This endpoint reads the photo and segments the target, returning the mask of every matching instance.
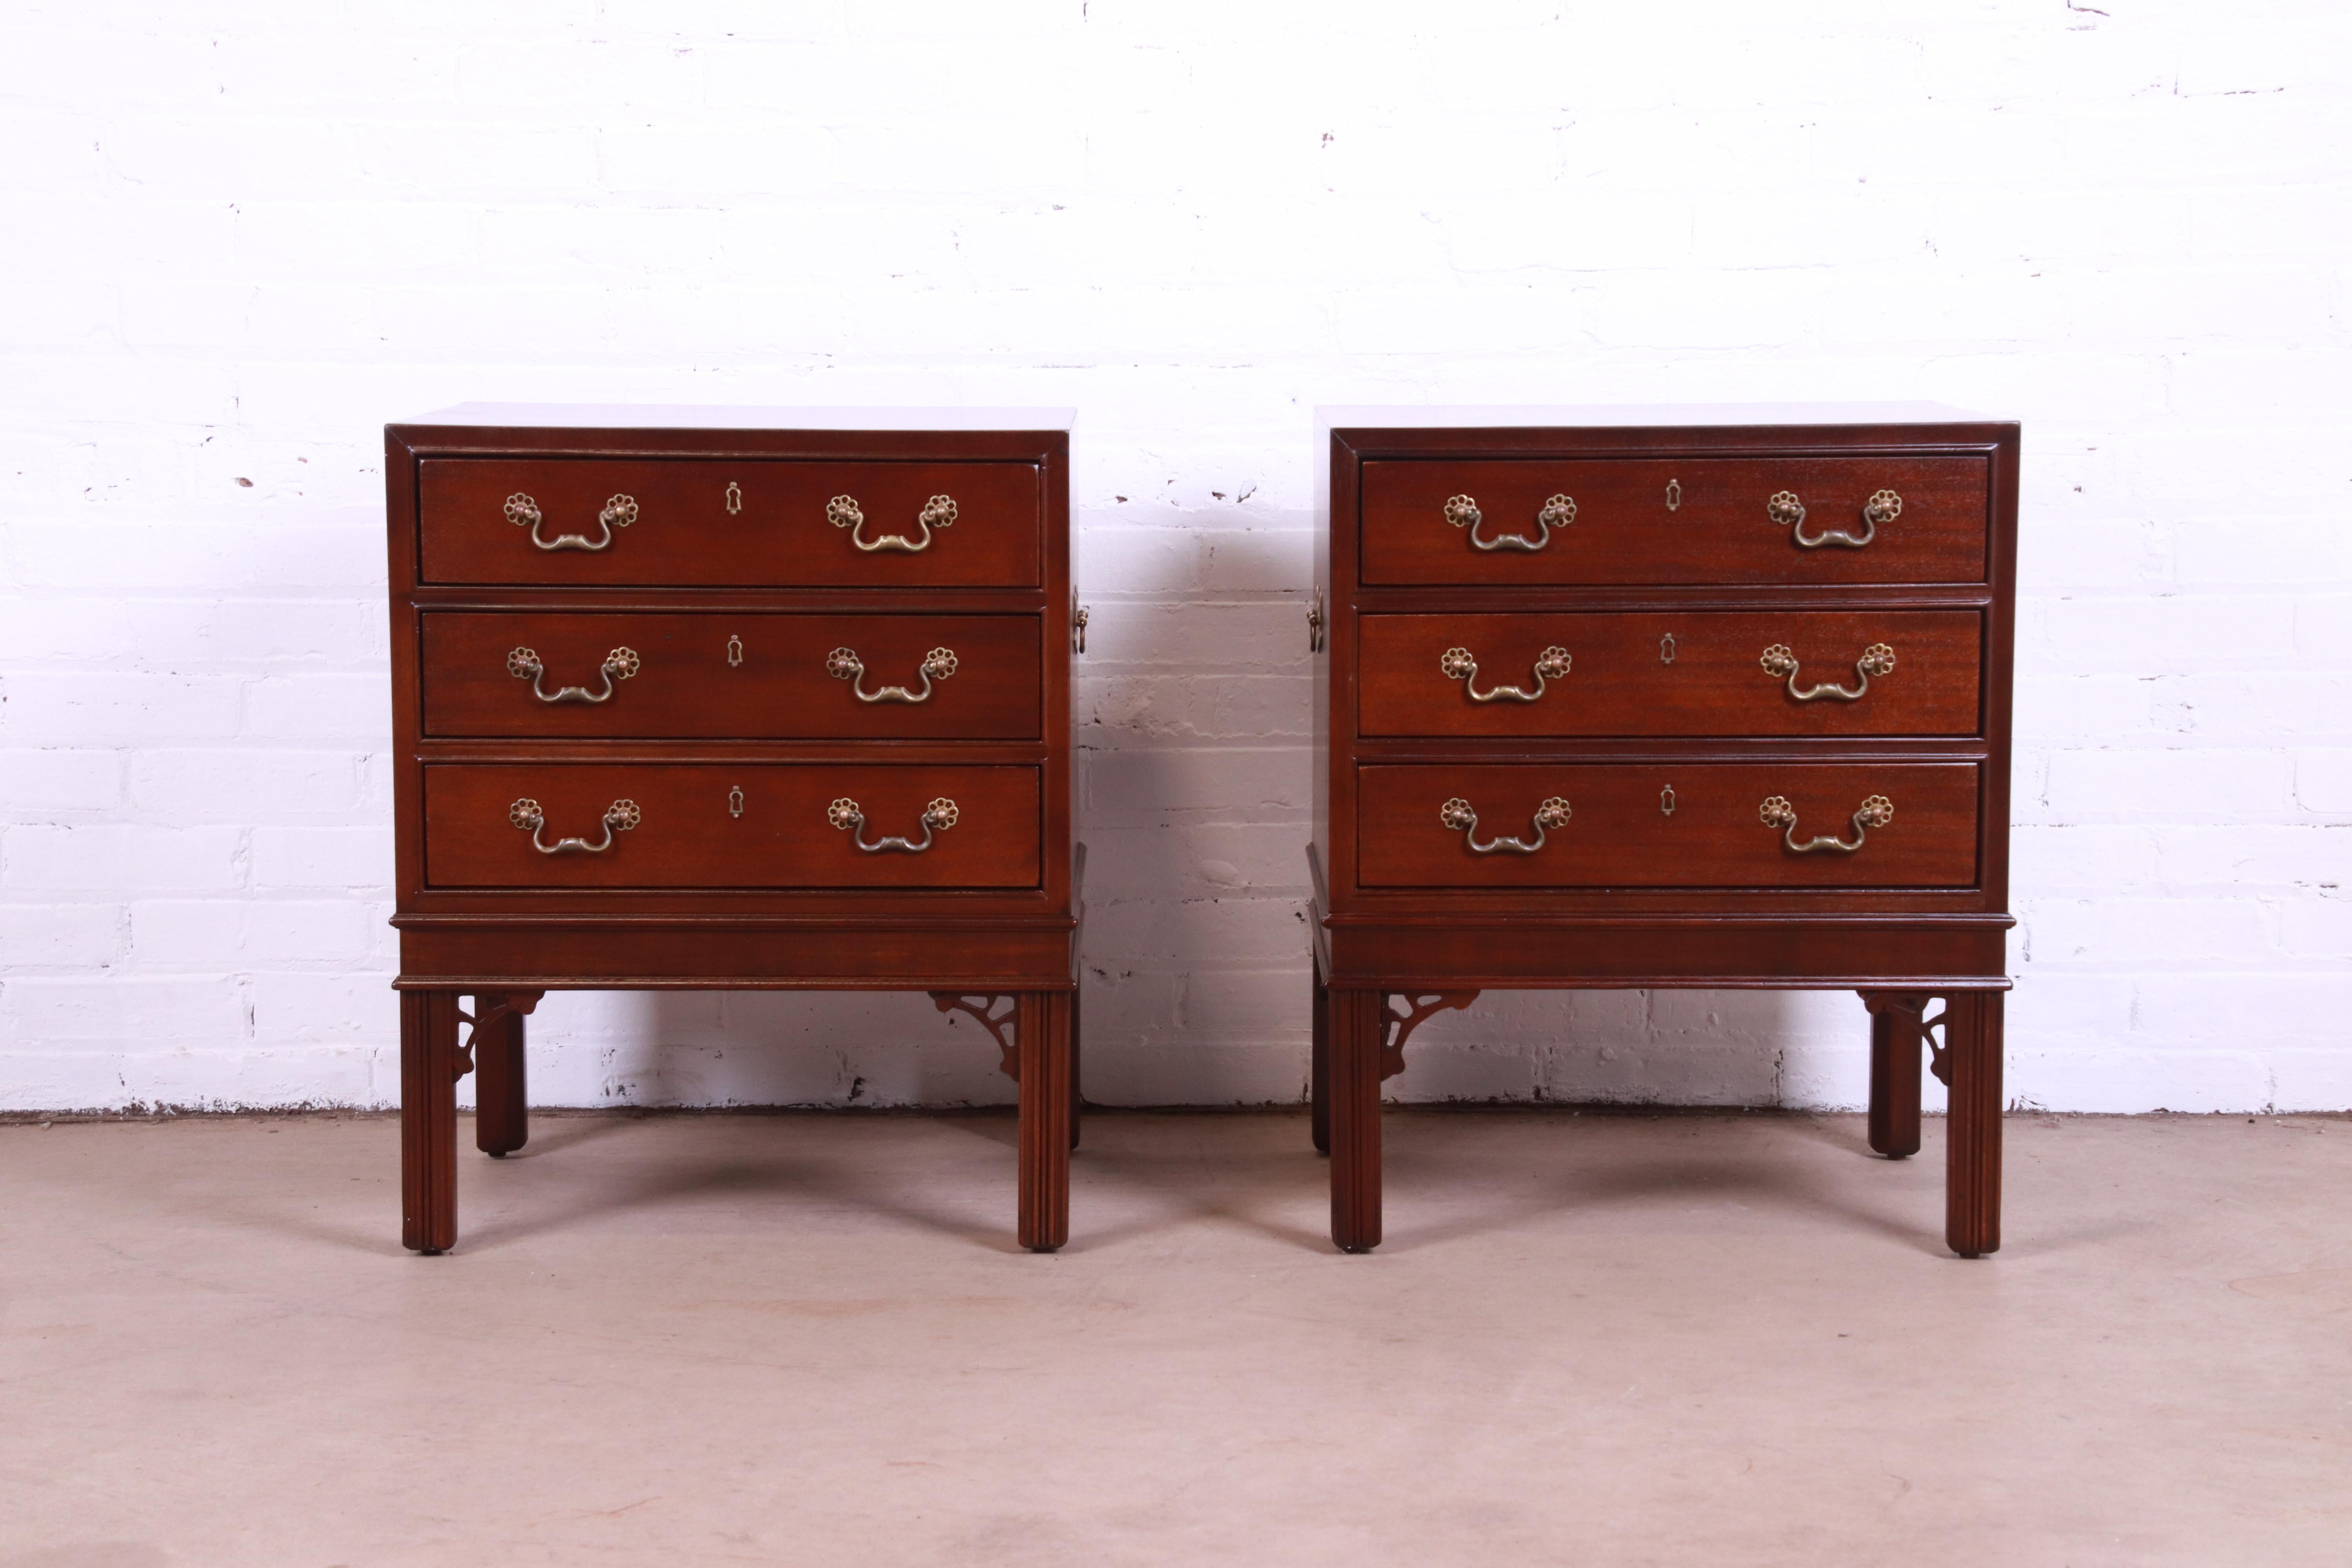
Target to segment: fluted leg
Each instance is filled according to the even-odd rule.
[[[482,1152],[500,1158],[525,1146],[528,1137],[524,1015],[509,1009],[476,1031],[474,1039],[477,1145]],[[494,994],[475,996],[476,1017],[484,1017],[508,999]]]
[[[1079,1147],[1082,1107],[1082,1023],[1081,991],[1076,984],[1069,994],[1069,1147],[1074,1152]]]
[[[1068,1178],[1072,1128],[1072,999],[1069,992],[1022,992],[1017,998],[1016,1036],[1019,1058],[1018,1205],[1017,1233],[1020,1245],[1036,1251],[1051,1251],[1066,1243],[1068,1227]]]
[[[1868,1125],[1869,1147],[1888,1158],[1901,1159],[1916,1153],[1920,1146],[1921,1074],[1924,1045],[1920,1027],[1926,997],[1865,994],[1872,1026],[1871,1081]]]
[[[1999,1249],[2002,1145],[2005,994],[1995,990],[1955,993],[1947,1000],[1946,1054],[1950,1094],[1948,1126],[1947,1229],[1948,1246],[1964,1258],[1980,1257]]]
[[[1310,955],[1311,1010],[1310,1120],[1312,1142],[1318,1152],[1327,1154],[1330,1152],[1329,1115],[1328,995],[1318,964]]]
[[[400,992],[402,1028],[402,1106],[401,1110],[403,1245],[428,1256],[449,1250],[457,1241],[455,1087],[457,1075],[457,997],[455,992],[410,990]]]
[[[1328,994],[1328,1099],[1332,1237],[1347,1252],[1368,1252],[1381,1240],[1381,1047],[1383,1030],[1383,995],[1380,991],[1332,988]]]

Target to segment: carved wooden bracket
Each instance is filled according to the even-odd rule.
[[[951,1010],[965,1012],[978,1020],[994,1037],[1001,1052],[1000,1070],[1016,1082],[1020,1079],[1017,1034],[1013,1032],[1018,1015],[1018,996],[1005,994],[982,994],[969,997],[951,993],[934,992],[929,994],[937,1009],[944,1015]],[[992,1016],[992,1011],[1000,1001],[1006,1005],[1003,1013]]]
[[[1934,1032],[1944,1032],[1949,1000],[1927,994],[1866,991],[1861,994],[1867,1010],[1873,1014],[1892,1009],[1914,1015],[1914,1027],[1929,1055],[1929,1070],[1939,1080],[1949,1086],[1949,1067],[1945,1054],[1949,1039],[1947,1031],[1941,1044]],[[1938,1001],[1945,1002],[1945,1006],[1932,1016],[1925,1016],[1928,1004]]]
[[[1384,1026],[1381,1054],[1381,1077],[1383,1080],[1404,1071],[1403,1046],[1412,1032],[1434,1013],[1450,1009],[1466,1009],[1480,993],[1475,990],[1441,993],[1381,994],[1381,1010]],[[1403,1002],[1407,1011],[1401,1016],[1390,1010],[1391,1002]]]
[[[457,1009],[457,1016],[469,1026],[455,1055],[453,1079],[460,1079],[475,1069],[474,1043],[482,1030],[507,1016],[531,1014],[544,994],[544,991],[517,991],[488,994],[490,999],[486,1005],[483,994],[475,995],[476,1014]]]

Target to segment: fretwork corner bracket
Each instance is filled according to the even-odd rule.
[[[474,1045],[483,1030],[509,1016],[529,1016],[545,994],[539,990],[489,994],[488,999],[478,994],[475,998],[477,1011],[469,1014],[461,1008],[456,1010],[457,1017],[469,1026],[454,1057],[452,1079],[460,1079],[475,1069]]]
[[[1014,1028],[1018,1014],[1018,996],[1005,994],[982,994],[968,995],[941,992],[929,993],[937,1010],[943,1014],[958,1010],[971,1016],[991,1032],[1000,1048],[1000,1071],[1017,1083],[1020,1077],[1017,1033]],[[1004,1005],[1003,1013],[992,1016],[992,1011],[1001,1001]]]
[[[1406,1040],[1420,1025],[1435,1013],[1450,1009],[1466,1009],[1480,993],[1474,990],[1461,992],[1381,994],[1381,1012],[1384,1026],[1380,1056],[1380,1077],[1383,1080],[1403,1072],[1405,1066],[1403,1049]],[[1402,1002],[1407,1010],[1402,1016],[1391,1010],[1390,1003]]]

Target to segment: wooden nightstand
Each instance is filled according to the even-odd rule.
[[[1998,1248],[2000,1131],[2018,427],[1935,406],[1706,410],[1331,409],[1321,416],[1328,468],[1310,637],[1316,658],[1315,1142],[1331,1153],[1333,1239],[1357,1252],[1381,1241],[1380,1089],[1421,1020],[1491,987],[1781,987],[1860,991],[1873,1019],[1871,1146],[1895,1158],[1918,1150],[1921,1046],[1949,1087],[1947,1238],[1965,1257]]]
[[[456,1244],[455,1083],[478,1071],[477,1143],[500,1156],[526,1140],[522,1018],[547,989],[761,988],[923,990],[988,1025],[1020,1089],[1018,1238],[1042,1251],[1067,1238],[1067,1159],[1077,1128],[1076,941],[1082,850],[1072,844],[1069,679],[1079,623],[1070,579],[1066,415],[1057,411],[659,409],[468,405],[386,428],[403,1052],[404,1243],[430,1253]]]

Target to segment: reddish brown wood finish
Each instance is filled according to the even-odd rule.
[[[509,610],[431,612],[421,618],[424,733],[433,737],[650,739],[1037,740],[1041,731],[1041,626],[1034,616],[837,616],[743,613],[554,612]],[[543,669],[537,690],[563,700],[546,701],[509,664],[521,648],[535,654]],[[866,667],[863,679],[842,679],[827,670],[828,656],[845,647]],[[927,685],[921,670],[932,650],[944,648],[955,658],[953,674]],[[635,657],[635,674],[613,680],[603,670],[613,653],[624,649]],[[872,697],[896,689],[921,699],[859,700],[859,689]],[[562,695],[583,690],[601,702]]]
[[[1534,585],[1600,584],[1639,584],[1981,583],[1985,578],[1990,475],[1984,457],[1889,455],[1861,458],[1793,453],[1758,458],[1382,460],[1366,458],[1361,473],[1363,580],[1366,584]],[[1802,548],[1766,510],[1769,498],[1785,491],[1801,499],[1808,537],[1831,529],[1864,535],[1863,510],[1873,495],[1887,489],[1901,496],[1901,514],[1874,529],[1866,546]],[[1575,522],[1551,529],[1539,550],[1474,548],[1470,529],[1448,522],[1444,503],[1456,495],[1469,495],[1483,513],[1479,538],[1539,538],[1538,513],[1556,493],[1576,501]],[[1668,485],[1679,482],[1681,504],[1668,510]]]
[[[903,462],[633,460],[600,458],[423,459],[420,464],[421,580],[427,583],[819,587],[1034,587],[1039,584],[1045,483],[1040,461]],[[601,542],[606,531],[599,517],[616,496],[636,502],[635,521],[610,530],[612,542],[600,549],[540,549],[530,527],[509,521],[507,502],[525,495],[542,515],[538,537],[551,542],[568,535]],[[919,551],[856,549],[853,535],[870,544],[889,535],[921,542],[918,516],[936,494],[953,498],[959,515]],[[862,531],[828,521],[827,504],[838,495],[854,499],[866,520]],[[727,485],[737,485],[742,510],[726,510]]]
[[[1359,771],[1360,882],[1366,888],[1769,888],[1967,887],[1976,880],[1978,768],[1969,763],[1738,763],[1693,762],[1639,766],[1573,763],[1381,766]],[[1761,822],[1759,808],[1777,797],[1795,807],[1799,845],[1826,835],[1861,847],[1791,852],[1785,829]],[[1470,843],[1537,842],[1534,818],[1549,799],[1566,799],[1573,814],[1567,825],[1546,830],[1534,852],[1475,853]],[[1858,837],[1851,818],[1874,795],[1895,802],[1895,820]],[[1467,800],[1477,815],[1474,832],[1446,826],[1440,810],[1453,799]]]
[[[1067,1237],[1067,1152],[1076,1137],[1077,852],[1070,835],[1067,426],[989,415],[900,429],[817,415],[805,424],[555,408],[503,415],[470,409],[386,430],[404,1084],[404,1242],[424,1252],[456,1245],[455,1081],[478,1070],[478,1145],[510,1154],[527,1137],[522,1013],[546,989],[761,987],[919,990],[1016,998],[1022,1109],[1018,1226],[1023,1245],[1049,1249]],[[855,495],[866,519],[863,538],[906,532],[930,495],[954,495],[958,516],[921,551],[859,552],[824,513],[834,495]],[[852,647],[867,668],[865,688],[919,687],[923,655],[948,647],[959,661],[925,703],[862,703],[824,668],[834,647]],[[608,652],[627,646],[638,661],[607,702],[541,703],[506,668],[517,646],[541,656],[542,689],[596,688]],[[504,511],[518,492],[540,510],[541,538],[598,534],[597,511],[623,493],[637,509],[604,550],[539,550]],[[857,801],[866,841],[922,837],[926,805],[950,797],[957,816],[922,851],[861,852],[826,814],[843,797]],[[614,800],[634,802],[636,820],[604,850],[540,854],[509,816],[518,798],[538,803],[541,842],[598,838]],[[470,1057],[459,1039],[459,994],[475,998]]]
[[[1313,1077],[1318,1142],[1331,1150],[1334,1241],[1357,1251],[1379,1241],[1378,1059],[1391,1020],[1382,997],[1553,986],[1854,989],[1873,1005],[1873,1147],[1897,1157],[1916,1148],[1921,1008],[1940,998],[1951,1082],[1948,1239],[1968,1257],[1998,1246],[2001,1028],[2005,958],[2018,427],[1963,417],[1758,416],[1747,424],[1475,423],[1398,410],[1392,418],[1333,420],[1318,566],[1324,620],[1316,642],[1315,986],[1328,1011]],[[1856,703],[1798,703],[1757,664],[1764,647],[1784,642],[1799,660],[1801,686],[1852,679],[1863,647],[1893,644],[1896,664]],[[1803,497],[1807,531],[1862,529],[1861,508],[1876,489],[1899,491],[1903,508],[1864,547],[1801,548],[1764,502],[1782,488]],[[1438,662],[1448,647],[1472,649],[1481,687],[1528,684],[1541,649],[1557,643],[1573,663],[1536,701],[1473,704]],[[1477,551],[1443,515],[1448,496],[1475,496],[1484,538],[1536,533],[1536,512],[1553,493],[1573,495],[1578,514],[1540,550]],[[1797,811],[1796,838],[1853,837],[1852,813],[1874,793],[1895,804],[1859,852],[1796,854],[1758,817],[1765,795],[1784,796]],[[1444,800],[1470,801],[1481,840],[1533,837],[1533,814],[1552,795],[1571,805],[1536,853],[1476,855],[1438,816]]]
[[[808,888],[1034,889],[1041,882],[1039,775],[1035,767],[864,765],[671,765],[546,763],[524,764],[446,763],[425,769],[426,881],[433,888]],[[538,845],[581,837],[605,849],[543,853],[511,815],[517,801],[535,801],[544,819]],[[602,822],[615,802],[626,800],[640,814],[636,826],[605,835]],[[836,828],[826,814],[836,800],[852,800],[866,817],[863,827]],[[925,833],[924,814],[935,799],[953,802],[956,823]],[[900,837],[928,848],[866,851],[857,846]]]
[[[1980,615],[1965,611],[1814,611],[1607,614],[1366,616],[1361,625],[1360,686],[1366,736],[1622,737],[1973,736],[1979,731]],[[1850,701],[1824,693],[1801,701],[1790,694],[1789,679],[1766,672],[1760,656],[1778,646],[1797,658],[1796,690],[1813,694],[1828,684],[1863,695]],[[1532,701],[1496,693],[1498,688],[1535,692],[1537,662],[1554,647],[1572,660],[1567,676],[1543,680]],[[1877,644],[1895,649],[1895,671],[1864,683],[1854,666]],[[1456,679],[1441,666],[1445,655],[1459,647],[1475,660],[1475,675]]]

